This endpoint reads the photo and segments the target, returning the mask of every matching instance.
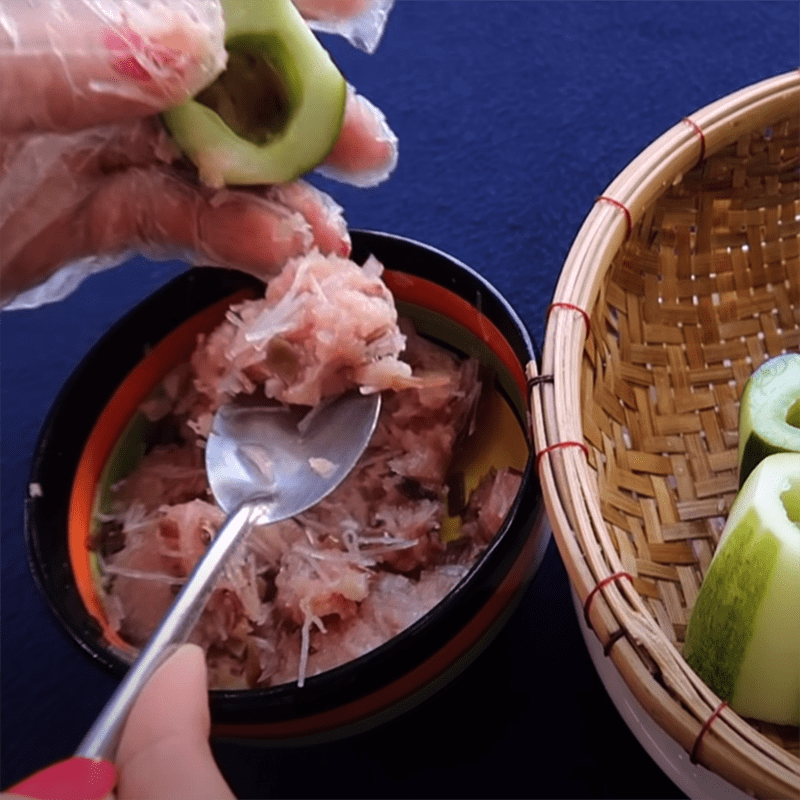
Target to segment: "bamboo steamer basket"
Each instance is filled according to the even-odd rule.
[[[699,763],[745,792],[758,797],[800,797],[800,753],[797,730],[743,719],[717,698],[683,660],[681,650],[689,614],[737,489],[738,398],[749,374],[768,357],[800,349],[800,71],[759,82],[707,106],[672,127],[631,162],[592,207],[568,255],[548,313],[540,376],[534,364],[529,365],[534,434],[544,497],[557,545],[588,624],[629,689],[653,720]]]

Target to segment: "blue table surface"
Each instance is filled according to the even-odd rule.
[[[369,57],[337,39],[324,38],[349,81],[384,110],[400,141],[400,161],[392,180],[369,191],[314,179],[345,208],[350,225],[402,234],[441,248],[476,268],[510,299],[536,339],[542,342],[544,314],[569,247],[596,197],[645,146],[690,113],[733,91],[798,66],[799,5],[795,2],[565,2],[398,0],[378,52]],[[213,749],[231,786],[242,797],[683,797],[644,751],[611,704],[587,654],[571,603],[567,578],[554,543],[517,612],[497,640],[457,682],[415,710],[372,733],[325,746],[271,750],[216,742]],[[91,346],[117,318],[185,266],[136,258],[114,271],[93,277],[65,301],[35,310],[2,313],[2,679],[0,787],[72,752],[114,688],[114,682],[88,659],[61,630],[32,580],[23,541],[23,504],[32,454],[40,427],[61,386]]]

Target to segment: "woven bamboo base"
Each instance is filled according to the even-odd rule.
[[[558,546],[592,626],[628,686],[657,723],[701,763],[740,788],[761,797],[800,797],[800,744],[797,730],[745,721],[721,703],[684,662],[681,649],[689,615],[737,488],[738,399],[746,379],[766,358],[800,348],[800,73],[792,73],[755,85],[703,109],[675,126],[631,163],[593,207],[572,248],[559,281],[547,326],[540,379],[531,394],[544,495]]]

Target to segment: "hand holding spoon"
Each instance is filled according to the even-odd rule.
[[[228,517],[187,580],[169,610],[76,751],[77,757],[113,759],[128,712],[151,675],[190,635],[230,555],[253,526],[278,522],[306,511],[334,490],[351,471],[368,445],[376,426],[381,404],[380,394],[363,395],[352,391],[310,412],[303,421],[295,411],[284,407],[249,407],[225,406],[216,413],[206,447],[206,466],[213,495]]]

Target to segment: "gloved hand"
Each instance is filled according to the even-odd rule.
[[[324,252],[348,253],[351,245],[341,210],[328,196],[303,181],[258,189],[209,189],[178,168],[179,154],[155,114],[193,96],[224,68],[223,22],[218,0],[55,0],[33,4],[23,0],[4,0],[0,9],[0,284],[0,306],[28,307],[62,298],[90,273],[121,263],[136,251],[154,258],[181,257],[190,262],[239,267],[265,278],[278,271],[287,259],[317,247]],[[397,141],[380,111],[350,89],[341,135],[322,169],[331,177],[361,186],[374,185],[387,177],[397,161]],[[375,48],[393,0],[295,0],[314,28],[339,32],[367,51]]]
[[[80,758],[71,758],[44,769],[0,794],[2,800],[17,798],[82,798],[86,800],[99,800],[109,797],[113,788],[118,800],[127,798],[196,799],[223,800],[234,797],[214,760],[208,741],[210,726],[205,658],[202,649],[192,643],[180,647],[150,678],[132,708],[122,734],[114,764]]]

